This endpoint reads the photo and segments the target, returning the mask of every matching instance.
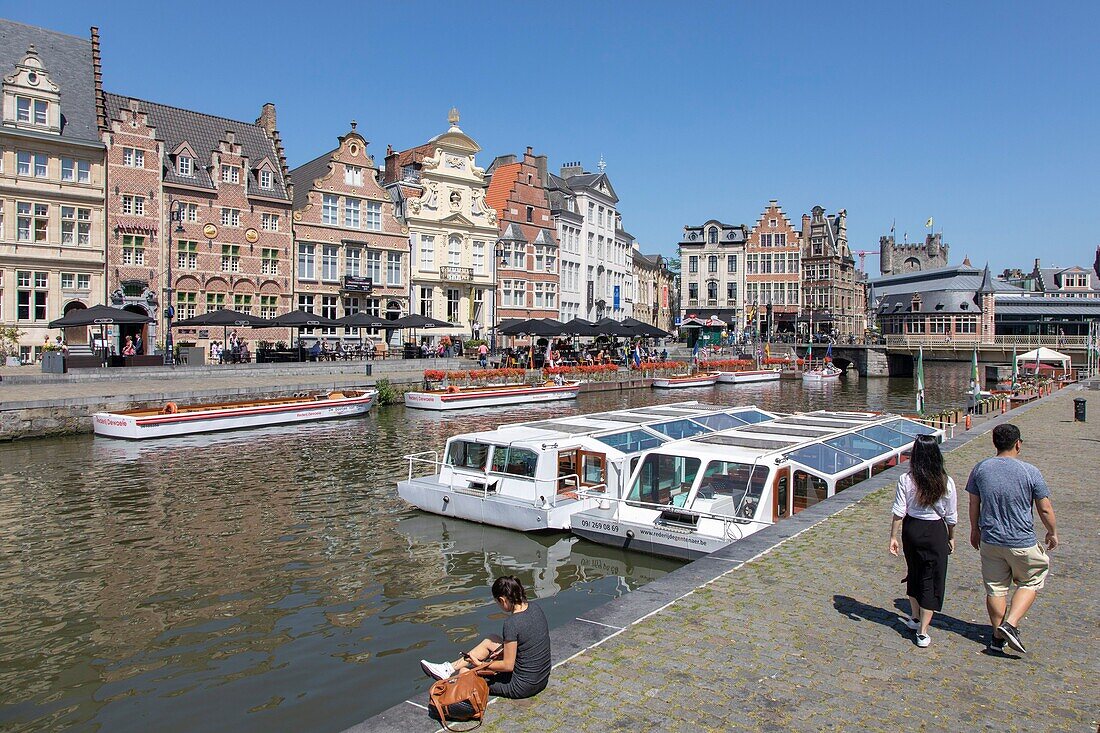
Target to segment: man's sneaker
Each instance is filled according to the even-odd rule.
[[[1002,622],[998,627],[998,631],[1005,637],[1009,646],[1016,651],[1022,654],[1027,653],[1020,637],[1019,630],[1014,626],[1006,622]]]
[[[449,662],[437,663],[432,663],[424,660],[420,660],[420,665],[425,674],[437,680],[445,679],[451,677],[455,672],[453,665]]]
[[[931,643],[931,639],[929,635],[917,633],[916,638],[916,645],[921,648],[927,648]]]
[[[992,651],[1003,652],[1006,641],[1007,640],[1003,637],[998,638],[996,635],[990,637],[989,647]]]
[[[919,620],[917,619],[906,616],[898,617],[898,618],[907,628],[913,631],[917,631],[920,627]]]

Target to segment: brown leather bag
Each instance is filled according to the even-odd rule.
[[[477,724],[461,731],[473,730],[482,724],[485,710],[489,700],[488,684],[484,676],[493,674],[484,670],[490,662],[475,666],[452,677],[436,681],[430,689],[429,698],[443,725],[449,731],[460,731],[448,724],[448,715],[454,721],[477,721]],[[451,708],[456,705],[470,708],[458,719]]]

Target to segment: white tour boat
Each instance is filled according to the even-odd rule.
[[[907,459],[916,435],[933,434],[942,441],[944,432],[896,415],[820,411],[791,415],[754,425],[748,425],[667,443],[645,453],[631,477],[628,490],[618,498],[601,496],[596,507],[572,515],[572,532],[595,542],[676,558],[693,559],[706,555],[779,521]]]
[[[838,381],[843,371],[829,363],[827,363],[820,367],[813,368],[802,373],[802,379],[804,383],[820,383],[825,382]]]
[[[409,463],[408,479],[398,483],[398,493],[405,501],[424,511],[518,530],[569,530],[571,514],[595,507],[604,495],[619,497],[640,453],[663,444],[690,436],[773,419],[776,415],[753,408],[720,408],[692,402],[670,404],[510,424],[491,430],[456,435],[447,441],[442,458],[433,450],[405,456]],[[425,471],[428,475],[416,476],[417,471]]]
[[[155,438],[337,418],[364,414],[369,411],[377,395],[377,389],[356,389],[314,394],[303,394],[291,397],[225,403],[187,404],[166,403],[162,407],[98,413],[92,415],[95,435],[131,439]]]
[[[408,392],[404,395],[405,405],[412,408],[432,410],[448,410],[575,399],[581,388],[581,383],[577,381],[559,383],[549,382],[534,385],[526,384],[514,384],[483,386],[452,386],[444,389]]]
[[[756,370],[732,371],[719,371],[718,382],[729,384],[739,384],[772,381],[777,381],[781,378],[781,373],[779,369],[760,369]]]
[[[699,387],[712,386],[716,384],[719,376],[719,372],[711,372],[709,373],[701,373],[693,375],[687,374],[676,374],[665,377],[654,377],[652,383],[652,387],[665,389]]]

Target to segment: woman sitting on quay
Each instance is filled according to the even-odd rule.
[[[492,594],[500,608],[510,614],[503,623],[503,636],[491,635],[484,639],[469,652],[452,662],[434,663],[421,660],[420,664],[425,673],[438,680],[462,673],[470,667],[492,660],[484,670],[493,674],[488,680],[490,695],[518,699],[532,697],[546,688],[551,670],[551,652],[548,624],[542,609],[528,601],[522,583],[513,576],[504,576],[494,580]]]
[[[908,472],[899,479],[894,503],[889,553],[898,556],[900,538],[907,566],[907,591],[912,615],[899,619],[911,630],[916,632],[916,645],[924,649],[932,643],[928,630],[934,612],[942,610],[948,562],[948,556],[954,551],[954,533],[957,520],[957,495],[954,481],[945,473],[943,457],[936,439],[929,435],[920,435],[914,443]]]

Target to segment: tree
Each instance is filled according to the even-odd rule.
[[[19,341],[23,334],[21,330],[14,326],[0,326],[0,364],[9,357],[19,357]]]

